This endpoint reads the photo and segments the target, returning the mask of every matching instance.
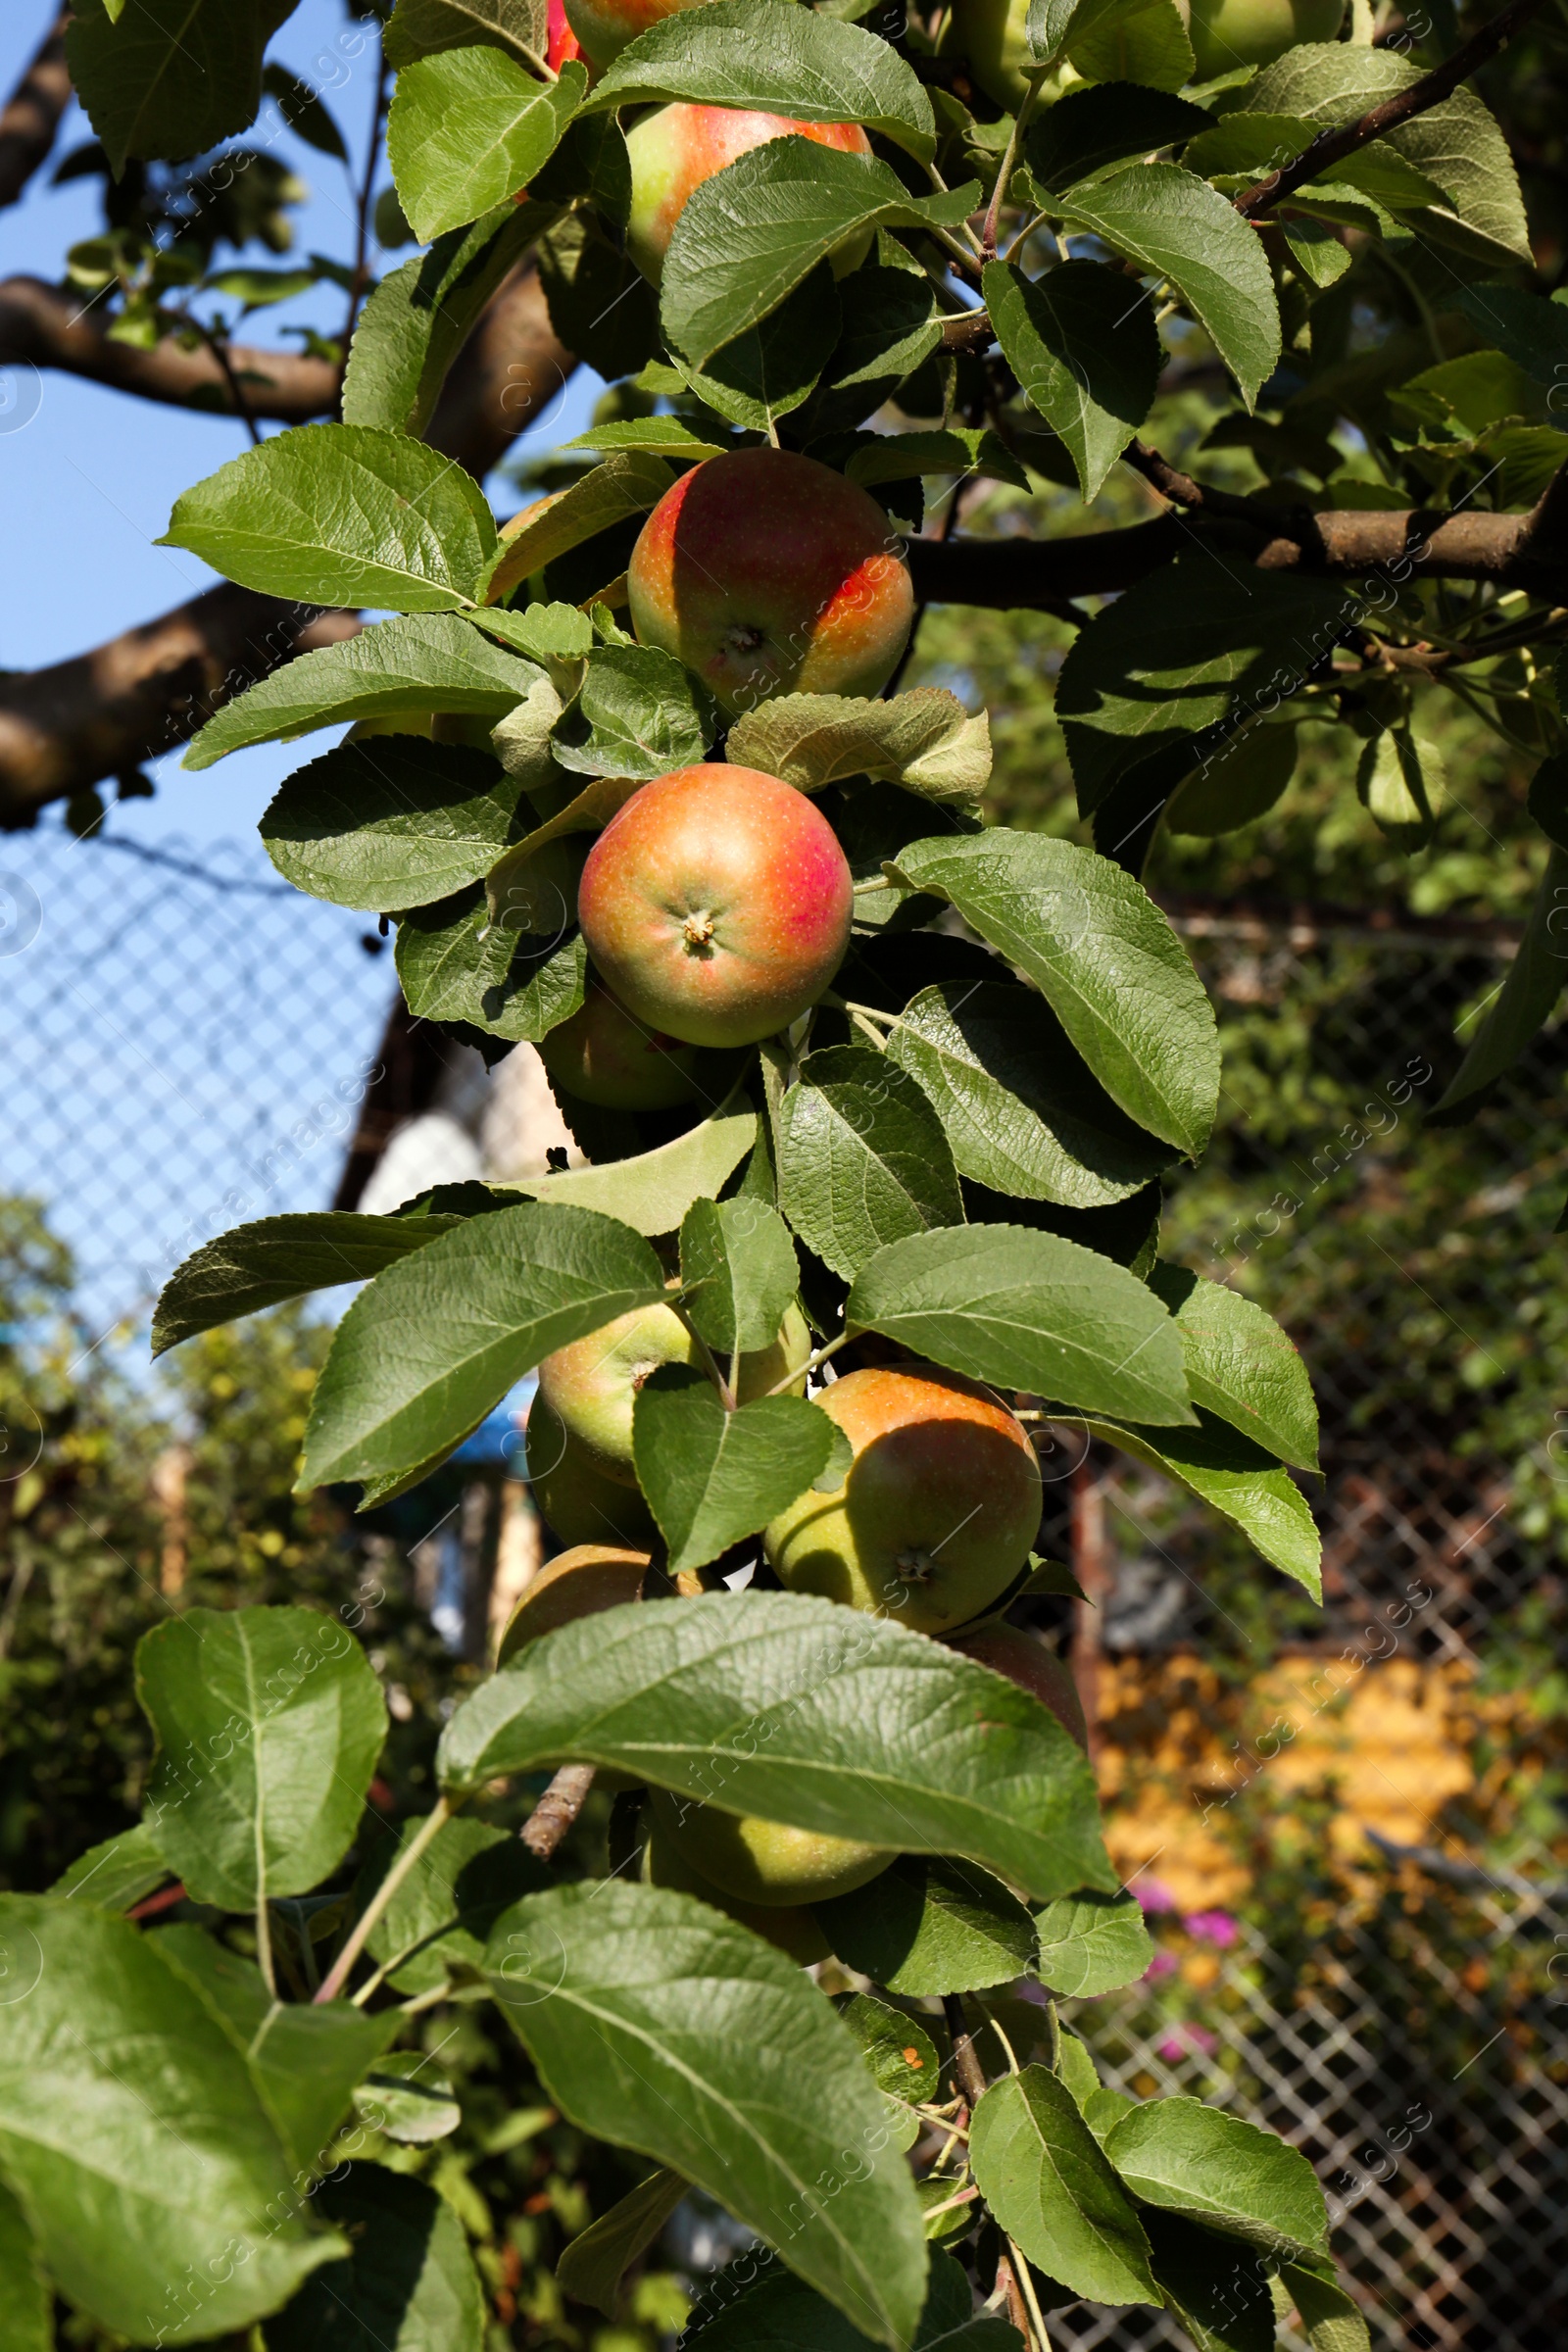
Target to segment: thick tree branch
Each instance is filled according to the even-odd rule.
[[[186,350],[172,334],[148,350],[110,337],[110,320],[72,292],[27,275],[0,281],[0,368],[21,362],[60,370],[160,403],[226,415],[237,413],[228,378],[219,358],[206,341]],[[327,361],[287,351],[231,345],[226,356],[251,416],[293,424],[330,414],[338,404],[339,370]]]
[[[1307,183],[1327,177],[1330,168],[1372,141],[1441,103],[1494,54],[1545,4],[1545,0],[1508,0],[1508,4],[1440,66],[1351,122],[1323,131],[1300,154],[1279,172],[1244,190],[1235,200],[1235,209],[1245,218],[1256,220]]]
[[[555,337],[544,293],[532,262],[525,262],[511,273],[477,322],[447,378],[425,436],[432,446],[454,458],[478,479],[484,479],[518,434],[552,414],[579,361]]]
[[[17,203],[35,171],[46,161],[73,91],[65,57],[64,34],[71,10],[63,9],[0,114],[0,208]]]

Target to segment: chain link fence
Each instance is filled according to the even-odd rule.
[[[1552,1229],[1568,1180],[1562,1083],[1568,1029],[1541,1041],[1471,1129],[1428,1125],[1467,1021],[1497,986],[1514,939],[1457,923],[1377,933],[1331,909],[1208,907],[1188,900],[1171,906],[1216,1003],[1227,1054],[1221,1123],[1211,1154],[1167,1197],[1164,1248],[1278,1314],[1307,1353],[1323,1411],[1323,1476],[1305,1483],[1326,1541],[1325,1610],[1319,1613],[1189,1496],[1135,1463],[1062,1443],[1058,1535],[1095,1605],[1063,1604],[1060,1632],[1094,1704],[1113,1854],[1147,1902],[1158,1951],[1147,1980],[1076,2010],[1110,2082],[1141,2094],[1193,2090],[1282,2131],[1315,2163],[1340,2218],[1338,2234],[1377,2344],[1552,2352],[1568,2338],[1568,1843],[1562,1833],[1562,1569],[1568,1527],[1568,1446],[1551,1386],[1568,1335],[1568,1283]],[[537,1165],[560,1135],[519,1055],[483,1067],[392,1020],[391,959],[368,919],[310,902],[278,882],[256,844],[150,850],[40,831],[0,848],[0,971],[10,996],[0,1193],[35,1197],[76,1255],[84,1327],[133,1365],[156,1288],[184,1252],[239,1220],[356,1198],[382,1208],[435,1177]],[[1183,2341],[1161,2315],[1077,2306],[1051,2316],[1053,2342],[1083,2350]]]

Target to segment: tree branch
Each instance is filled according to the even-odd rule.
[[[554,334],[543,288],[531,260],[522,262],[505,280],[477,321],[446,380],[424,438],[482,481],[515,437],[549,414],[580,363]]]
[[[106,320],[72,292],[26,275],[0,280],[0,368],[21,362],[55,369],[166,405],[298,423],[332,413],[339,399],[339,370],[327,361],[287,351],[229,344],[226,355],[244,401],[240,408],[222,364],[207,341],[186,349],[172,333],[149,350],[111,338]]]
[[[1508,4],[1440,66],[1351,122],[1323,131],[1290,164],[1237,195],[1234,208],[1250,220],[1267,213],[1305,184],[1324,176],[1328,169],[1387,132],[1437,106],[1494,55],[1545,4],[1545,0],[1508,0]]]
[[[35,171],[46,161],[73,91],[65,57],[64,36],[71,10],[63,8],[0,114],[0,208],[17,203]]]
[[[567,1765],[557,1771],[519,1834],[522,1844],[539,1859],[550,1859],[578,1815],[595,1779],[595,1766]]]

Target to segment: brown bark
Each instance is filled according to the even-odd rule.
[[[531,263],[521,264],[504,282],[471,332],[446,381],[425,436],[432,446],[456,460],[482,481],[518,434],[547,415],[579,363],[554,335],[542,286]]]
[[[186,350],[172,334],[148,350],[111,338],[109,318],[88,306],[81,295],[26,275],[0,281],[0,368],[21,363],[56,369],[164,404],[221,414],[236,413],[227,374],[211,347],[203,341]],[[231,344],[225,353],[247,412],[256,418],[300,423],[334,412],[339,396],[339,371],[329,362],[301,353]]]
[[[63,37],[70,13],[69,7],[61,12],[0,114],[0,208],[18,201],[35,171],[46,161],[72,94]]]
[[[596,1767],[584,1765],[566,1765],[558,1770],[520,1833],[521,1841],[538,1859],[550,1859],[577,1817],[595,1780]]]

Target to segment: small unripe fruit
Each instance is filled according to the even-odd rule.
[[[956,1636],[948,1645],[1007,1678],[1046,1705],[1087,1754],[1089,1743],[1087,1726],[1075,1681],[1068,1666],[1034,1636],[1022,1630],[1002,1623],[971,1635]]]
[[[794,452],[759,448],[725,453],[687,471],[660,500],[638,537],[627,570],[627,596],[638,642],[669,652],[702,677],[726,710],[736,715],[780,693],[808,692],[874,698],[890,680],[907,642],[914,612],[913,589],[899,536],[872,496],[840,472]]]
[[[530,1642],[567,1623],[638,1600],[651,1559],[649,1551],[596,1544],[581,1544],[550,1560],[529,1583],[509,1619],[498,1647],[498,1669]]]
[[[632,1311],[544,1359],[538,1370],[540,1397],[595,1472],[630,1487],[635,1484],[632,1436],[635,1397],[652,1371],[664,1363],[695,1364],[701,1360],[694,1339],[669,1306],[657,1305]],[[809,1333],[799,1307],[791,1306],[772,1346],[740,1357],[736,1401],[745,1402],[763,1395],[806,1362],[811,1350]]]
[[[592,962],[626,1011],[649,1029],[694,1045],[729,1048],[752,1044],[786,1027],[812,1004],[832,979],[849,945],[854,886],[845,855],[826,820],[805,795],[761,772],[720,763],[680,769],[641,788],[607,826],[589,854],[578,895],[579,919]]]
[[[604,1107],[636,1110],[669,1107],[692,1100],[696,1091],[692,1070],[697,1049],[641,1026],[602,987],[590,984],[581,1008],[543,1038],[538,1050],[550,1078],[576,1100]]]
[[[755,111],[674,102],[641,118],[627,136],[631,172],[631,205],[625,242],[632,259],[650,281],[658,285],[675,224],[696,188],[749,151],[782,137],[801,136],[817,145],[869,157],[871,146],[864,129],[854,123],[815,123]],[[870,232],[860,231],[830,257],[838,273],[858,266],[869,249]]]
[[[683,1863],[726,1896],[767,1908],[824,1901],[854,1890],[881,1874],[895,1858],[890,1851],[833,1836],[782,1825],[754,1816],[739,1816],[654,1788],[648,1806],[651,1823]]]
[[[541,1394],[530,1407],[526,1433],[527,1477],[540,1512],[556,1536],[567,1545],[590,1544],[633,1549],[651,1548],[660,1540],[658,1530],[640,1491],[610,1478],[569,1436]]]
[[[657,1823],[649,1821],[642,1862],[643,1883],[692,1895],[764,1938],[802,1965],[810,1965],[831,1956],[827,1941],[809,1908],[784,1905],[766,1906],[744,1903],[712,1885],[688,1863]]]
[[[977,1614],[1001,1594],[1025,1563],[1038,1530],[1041,1506],[1039,1470],[1028,1438],[1016,1418],[977,1386],[935,1368],[898,1366],[858,1370],[829,1385],[815,1400],[847,1434],[856,1454],[844,1486],[828,1494],[809,1490],[768,1526],[764,1540],[766,1556],[787,1590],[812,1592],[930,1634],[943,1634]]]
[[[1022,69],[1030,60],[1027,27],[1030,0],[955,0],[938,43],[938,54],[966,59],[973,83],[1001,109],[1016,112],[1029,86]]]
[[[1344,0],[1176,0],[1181,14],[1187,22],[1200,80],[1214,78],[1244,65],[1268,65],[1297,44],[1333,42],[1344,15]]]
[[[627,44],[666,17],[691,6],[702,5],[704,0],[551,0],[552,25],[556,7],[560,6],[584,58],[600,69],[610,64]],[[553,67],[558,64],[553,48],[549,60]]]

